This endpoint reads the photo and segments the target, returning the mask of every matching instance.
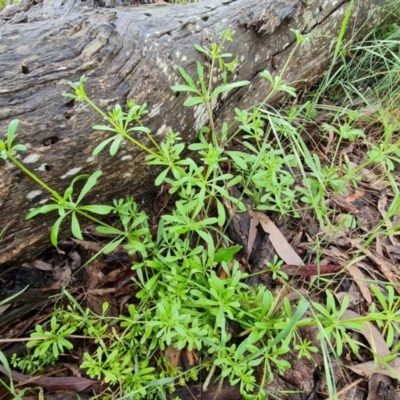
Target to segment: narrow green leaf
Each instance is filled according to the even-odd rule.
[[[27,147],[26,146],[21,144],[16,144],[18,145],[14,145],[11,150],[12,151],[26,151],[27,149]]]
[[[98,155],[105,147],[107,144],[114,140],[117,136],[113,136],[103,141],[94,149],[92,154],[94,155]]]
[[[196,86],[194,82],[182,67],[178,66],[178,70],[182,77],[188,85],[192,88],[196,89]]]
[[[248,155],[246,153],[238,151],[227,151],[226,153],[238,166],[240,168],[244,170],[247,170],[248,166],[246,161],[243,159],[247,157],[248,159]]]
[[[11,150],[14,138],[19,124],[19,120],[17,119],[12,119],[8,125],[7,132],[7,142],[8,150]]]
[[[121,243],[124,239],[124,237],[123,237],[119,239],[111,242],[106,245],[102,250],[102,251],[104,254],[108,254],[115,250]]]
[[[188,149],[194,151],[205,150],[209,148],[209,145],[205,143],[193,143],[188,146]]]
[[[8,373],[9,381],[9,388],[13,394],[14,390],[14,384],[12,376],[12,371],[8,362],[7,358],[1,350],[0,353],[0,361]],[[1,381],[0,379],[0,383],[3,383],[2,379]],[[7,387],[6,385],[5,387]]]
[[[61,94],[63,95],[61,96],[68,98],[76,99],[77,96],[74,94],[69,93],[65,92]]]
[[[293,97],[296,97],[296,92],[294,88],[289,86],[284,85],[280,85],[279,88],[280,91],[283,91],[287,93]]]
[[[242,182],[243,179],[242,176],[238,175],[236,176],[227,183],[227,187],[231,187],[237,185]]]
[[[202,64],[198,61],[197,60],[196,66],[197,68],[197,72],[199,80],[202,81],[204,80],[204,72]]]
[[[194,47],[197,51],[203,54],[209,55],[208,54],[208,49],[204,47],[197,44],[195,44]]]
[[[167,169],[163,170],[157,177],[155,181],[155,185],[158,186],[162,185],[164,182],[165,178],[167,175],[169,171],[168,167]]]
[[[72,195],[73,191],[73,187],[76,182],[83,179],[86,179],[90,176],[87,174],[82,174],[74,177],[71,182],[69,187],[67,189],[64,194],[64,198],[70,197]]]
[[[102,175],[102,171],[101,170],[97,170],[90,176],[82,189],[76,202],[76,204],[79,204],[80,202],[89,191],[93,188],[96,183],[98,178]]]
[[[40,207],[36,208],[33,210],[27,213],[26,217],[25,215],[25,220],[28,220],[39,214],[44,214],[58,209],[60,207],[56,204],[50,204],[52,205],[47,205]]]
[[[127,132],[136,131],[142,132],[148,134],[152,133],[150,129],[145,127],[137,126],[138,127],[133,127],[127,130]]]
[[[260,72],[260,76],[264,78],[270,82],[272,86],[274,83],[274,82],[273,78],[271,74],[268,70],[266,70],[261,73]]]
[[[54,224],[51,231],[51,243],[56,247],[58,243],[58,234],[61,223],[63,220],[65,216],[62,216],[58,218]]]
[[[96,130],[107,131],[115,132],[115,128],[109,126],[103,125],[95,125],[91,127],[93,128],[92,129]]]
[[[203,97],[191,97],[185,101],[183,105],[187,107],[190,107],[204,102],[204,101]]]
[[[225,223],[226,219],[226,214],[225,209],[221,201],[217,199],[216,198],[217,206],[218,222],[218,226],[222,227]]]
[[[123,137],[124,136],[116,136],[110,148],[110,155],[113,156],[116,154],[122,141]]]
[[[83,240],[83,237],[81,231],[80,225],[75,212],[72,213],[71,224],[71,230],[74,237],[80,240]]]
[[[126,233],[122,231],[112,227],[107,227],[99,226],[97,227],[96,228],[96,232],[103,234],[123,235]]]
[[[270,349],[283,340],[291,331],[297,323],[303,316],[308,309],[310,304],[304,300],[300,300],[299,304],[295,313],[291,319],[288,325],[276,336],[272,340],[268,341],[268,349]]]
[[[236,88],[242,87],[250,84],[250,81],[238,81],[240,82],[236,82],[229,84],[223,85],[216,88],[211,95],[211,98],[213,98],[217,97],[220,93],[228,91],[233,89]]]
[[[113,209],[113,207],[112,206],[102,205],[86,205],[88,206],[83,206],[79,207],[79,210],[89,211],[90,212],[101,215],[106,215],[110,213]]]
[[[193,92],[199,95],[201,95],[201,94],[197,88],[195,88],[185,85],[174,85],[176,86],[172,86],[171,89],[176,92]]]

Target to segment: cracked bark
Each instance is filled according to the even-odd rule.
[[[217,124],[232,117],[235,106],[244,109],[263,100],[271,88],[258,74],[266,68],[276,75],[282,69],[294,45],[294,37],[290,29],[312,34],[312,40],[302,46],[291,60],[284,78],[286,82],[297,82],[296,87],[306,87],[319,79],[327,69],[332,56],[332,42],[337,38],[348,2],[335,0],[225,0],[208,0],[188,5],[153,5],[110,8],[95,7],[94,3],[72,0],[24,0],[19,5],[6,8],[0,15],[0,105],[0,130],[2,137],[11,118],[19,118],[20,125],[16,142],[25,144],[29,150],[20,157],[29,168],[56,190],[63,191],[74,174],[103,170],[103,176],[89,198],[96,203],[105,203],[129,195],[136,196],[152,188],[151,170],[143,164],[145,155],[125,144],[117,155],[111,158],[104,151],[99,157],[91,157],[91,151],[109,134],[92,131],[91,126],[101,123],[99,116],[85,105],[67,100],[60,95],[68,89],[67,81],[77,81],[83,73],[88,77],[87,94],[105,110],[116,103],[123,104],[132,97],[139,104],[147,102],[150,111],[145,121],[158,142],[170,128],[181,132],[186,143],[193,141],[199,128],[208,122],[203,106],[187,109],[181,106],[187,95],[171,93],[170,86],[181,82],[175,66],[183,66],[191,76],[195,76],[195,62],[200,59],[192,44],[216,41],[219,33],[229,28],[235,31],[235,43],[228,43],[226,51],[238,56],[240,62],[236,74],[237,80],[250,80],[252,85],[228,94],[218,111]],[[50,196],[10,164],[0,161],[0,230],[6,228],[0,247],[0,266],[5,267],[34,256],[49,245],[49,233],[56,216],[50,214],[25,222],[24,217],[28,210],[44,202]],[[346,36],[362,37],[378,20],[377,6],[389,4],[389,0],[356,0]]]

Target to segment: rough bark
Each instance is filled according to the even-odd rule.
[[[111,158],[105,151],[99,157],[91,157],[92,149],[109,134],[91,130],[92,125],[101,123],[98,115],[86,105],[69,101],[60,95],[68,89],[67,81],[76,81],[84,74],[88,77],[87,91],[91,98],[104,109],[132,98],[140,104],[147,101],[150,111],[145,121],[158,142],[169,128],[182,132],[185,142],[192,142],[199,128],[208,122],[204,107],[182,108],[186,94],[175,95],[170,89],[171,85],[182,82],[176,68],[180,64],[194,77],[195,62],[201,58],[192,44],[218,40],[219,33],[229,28],[235,31],[235,41],[227,45],[226,51],[238,55],[240,61],[235,77],[240,80],[250,80],[252,85],[229,93],[218,110],[218,121],[231,118],[233,109],[250,107],[264,98],[271,89],[258,73],[267,69],[278,75],[295,43],[291,28],[312,34],[312,40],[301,47],[290,62],[285,78],[287,82],[297,82],[299,87],[311,84],[322,76],[331,60],[334,41],[337,37],[349,2],[344,0],[208,0],[188,5],[147,5],[110,8],[96,8],[83,0],[24,0],[20,5],[8,7],[0,16],[0,130],[2,137],[9,121],[18,117],[20,126],[16,142],[25,144],[29,151],[20,158],[26,165],[53,188],[62,191],[74,175],[101,169],[104,173],[91,197],[96,203],[107,203],[113,199],[143,193],[152,186],[150,171],[144,164],[144,155],[126,144],[117,155]],[[48,245],[50,228],[55,216],[50,214],[25,222],[24,217],[29,209],[44,203],[49,196],[29,178],[9,163],[0,161],[0,230],[7,228],[0,246],[0,265],[9,265],[34,256]],[[380,15],[375,10],[391,0],[356,0],[346,35],[361,37],[376,23]]]

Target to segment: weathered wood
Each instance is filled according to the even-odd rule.
[[[343,0],[225,0],[208,0],[188,5],[153,5],[92,9],[90,2],[74,0],[24,0],[19,6],[7,8],[0,16],[0,131],[2,137],[9,121],[17,117],[21,121],[17,141],[28,146],[28,152],[20,157],[22,161],[53,188],[63,191],[72,177],[79,173],[90,173],[99,168],[105,173],[90,198],[97,203],[106,203],[115,198],[141,194],[152,186],[150,171],[144,164],[144,155],[127,145],[112,159],[105,151],[98,157],[91,157],[92,149],[109,134],[91,130],[91,126],[101,123],[98,115],[86,105],[69,101],[60,95],[68,90],[67,81],[77,81],[83,73],[88,76],[87,91],[92,99],[104,109],[132,98],[140,104],[147,101],[150,112],[145,122],[152,131],[156,140],[161,140],[169,128],[182,132],[185,142],[192,142],[199,128],[208,122],[203,106],[185,109],[181,106],[187,94],[174,95],[169,86],[182,82],[175,68],[179,65],[195,76],[195,62],[201,58],[192,45],[218,40],[219,34],[229,28],[235,31],[235,42],[227,44],[226,51],[238,55],[240,62],[236,74],[238,80],[251,80],[251,86],[229,93],[218,113],[218,121],[232,117],[233,107],[246,108],[264,99],[270,89],[266,81],[259,77],[259,72],[269,68],[276,75],[284,64],[295,43],[291,28],[314,35],[312,40],[300,48],[290,62],[285,78],[289,82],[297,81],[299,86],[308,85],[322,76],[331,60],[333,42],[338,35],[348,2]],[[35,255],[48,245],[50,228],[55,216],[50,214],[25,222],[24,217],[29,209],[44,203],[50,196],[11,164],[0,161],[0,230],[7,228],[1,243],[0,265],[12,264]],[[387,0],[357,0],[355,4],[347,35],[363,36],[378,19],[377,7],[391,2]]]

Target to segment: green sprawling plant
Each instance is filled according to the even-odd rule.
[[[122,142],[127,141],[147,154],[147,164],[158,168],[157,186],[168,184],[176,198],[174,210],[161,216],[155,237],[151,234],[149,219],[132,198],[114,200],[113,205],[86,205],[83,200],[100,178],[102,171],[75,177],[63,194],[59,194],[23,165],[15,156],[15,152],[27,150],[24,145],[14,144],[18,121],[10,121],[6,141],[0,141],[0,157],[13,163],[51,194],[51,202],[28,213],[27,219],[43,213],[58,212],[58,217],[51,231],[51,242],[57,246],[59,228],[64,221],[71,221],[71,232],[77,239],[83,239],[79,220],[84,217],[95,223],[97,232],[112,237],[103,250],[107,254],[122,244],[129,253],[140,252],[142,259],[132,264],[138,289],[135,303],[129,305],[127,315],[108,317],[106,303],[100,316],[83,307],[64,289],[70,305],[55,311],[49,324],[37,326],[28,345],[32,352],[26,357],[13,357],[12,365],[32,372],[56,361],[61,354],[72,348],[71,334],[89,337],[96,343],[85,355],[81,366],[88,376],[109,384],[104,398],[165,398],[175,385],[199,379],[200,370],[206,371],[205,388],[215,379],[239,385],[245,399],[266,399],[265,384],[290,367],[287,355],[295,349],[299,357],[310,359],[320,350],[325,354],[333,339],[336,344],[332,348],[338,356],[343,352],[343,345],[356,354],[360,345],[348,334],[347,329],[360,330],[365,319],[379,321],[386,333],[388,344],[394,352],[398,349],[393,343],[394,331],[400,319],[396,309],[399,298],[389,288],[390,298],[386,303],[375,289],[374,294],[385,312],[380,314],[372,310],[370,316],[354,320],[342,319],[348,304],[347,297],[340,306],[328,290],[325,305],[302,297],[293,304],[286,297],[281,301],[263,286],[251,287],[234,256],[241,248],[231,243],[225,232],[228,223],[222,199],[230,201],[239,210],[245,209],[242,201],[231,194],[230,188],[237,187],[252,200],[254,208],[297,217],[306,209],[314,211],[321,226],[336,228],[326,203],[328,191],[339,193],[349,184],[356,185],[361,168],[352,169],[350,163],[335,164],[342,143],[364,139],[364,132],[356,126],[359,116],[352,109],[340,109],[323,127],[324,132],[332,132],[337,136],[335,156],[331,163],[323,163],[302,139],[302,130],[314,119],[319,107],[310,100],[299,106],[276,110],[268,105],[268,100],[279,91],[296,97],[296,91],[283,80],[290,59],[302,42],[310,39],[295,32],[297,44],[278,77],[265,70],[260,75],[270,83],[271,93],[259,104],[248,110],[235,109],[235,121],[225,121],[219,130],[214,122],[213,110],[218,101],[230,91],[246,86],[248,81],[228,82],[237,65],[237,58],[223,52],[224,44],[232,39],[232,32],[226,31],[220,42],[207,47],[196,45],[196,49],[207,62],[197,62],[197,76],[192,78],[183,68],[177,68],[184,83],[171,87],[173,91],[187,93],[186,107],[204,107],[210,123],[199,131],[197,142],[186,147],[178,132],[169,131],[164,141],[157,143],[142,122],[147,107],[130,100],[126,106],[117,105],[107,114],[89,99],[85,91],[85,77],[70,85],[73,91],[64,95],[90,105],[104,121],[101,125],[95,125],[93,129],[111,133],[109,137],[93,150],[94,156],[108,147],[111,157],[117,153]],[[164,352],[167,348],[192,350],[202,358],[200,364],[187,372],[171,366]],[[391,142],[383,149],[372,142],[363,166],[379,165],[387,171],[398,161],[396,157],[387,157]],[[301,329],[306,326],[319,327],[320,349],[302,336]],[[275,278],[286,284],[287,276],[281,272],[278,259],[267,265]],[[119,221],[111,225],[102,221],[98,215],[115,215]],[[232,147],[233,140],[240,136],[242,148]],[[75,183],[86,180],[79,193],[75,193]],[[218,74],[222,77],[218,86],[213,83]],[[346,223],[351,225],[356,222],[350,219]],[[218,275],[217,268],[225,273]]]

